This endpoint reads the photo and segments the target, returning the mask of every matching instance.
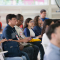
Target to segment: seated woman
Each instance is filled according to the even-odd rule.
[[[24,28],[24,35],[27,37],[35,37],[40,38],[41,36],[42,35],[36,36],[36,33],[30,28],[33,26],[34,22],[31,18],[27,18],[25,21]],[[41,42],[37,41],[39,42],[33,42],[31,43],[39,47],[40,53],[41,57],[40,55],[41,59],[39,60],[43,60],[44,52],[43,45],[42,47]]]
[[[27,60],[25,56],[21,56],[23,57],[5,57],[4,60]],[[2,51],[2,47],[1,44],[6,41],[8,40],[6,39],[2,39],[2,26],[0,22],[0,48]]]
[[[35,25],[33,29],[36,34],[36,36],[37,36],[41,35],[42,27],[43,23],[40,17],[41,16],[36,16],[34,19],[34,25]]]
[[[43,25],[42,34],[41,33],[42,37],[42,42],[44,49],[45,50],[46,50],[49,43],[49,39],[46,34],[45,31],[47,31],[48,27],[53,24],[54,24],[54,21],[50,19],[46,19],[48,20],[45,20]]]

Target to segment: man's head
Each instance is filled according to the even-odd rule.
[[[16,20],[17,22],[16,17],[16,15],[12,14],[8,14],[6,17],[6,23],[9,24],[10,24],[14,26],[16,25]]]
[[[23,19],[24,21],[23,15],[19,14],[17,14],[16,18],[17,16],[17,25],[19,26],[23,24]]]
[[[44,9],[43,8],[40,12],[41,18],[45,18],[46,16],[46,10]]]
[[[50,26],[49,27],[46,32],[47,35],[50,40],[53,40],[59,43],[60,43],[60,24],[59,23],[55,23],[57,24],[54,24]]]

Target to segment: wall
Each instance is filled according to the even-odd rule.
[[[49,1],[49,5],[47,6],[0,6],[0,12],[1,20],[0,20],[3,24],[3,27],[7,26],[6,25],[6,15],[10,13],[14,14],[18,14],[18,13],[23,15],[24,16],[24,20],[29,17],[33,18],[37,15],[40,15],[40,10],[42,9],[46,9],[47,11],[47,17],[49,18],[56,19],[54,18],[59,19],[60,19],[60,12],[56,12],[59,8],[55,5],[51,5],[50,1],[51,2],[50,0]]]

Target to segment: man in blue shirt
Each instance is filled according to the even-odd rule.
[[[45,20],[48,19],[50,18],[46,18],[46,10],[44,9],[43,8],[40,12],[41,18],[43,22]]]
[[[20,50],[20,46],[19,42],[28,42],[29,40],[28,39],[24,40],[20,40],[18,37],[18,35],[14,27],[16,24],[17,18],[16,20],[16,15],[12,14],[8,14],[6,17],[7,26],[5,27],[2,34],[2,38],[5,39],[5,37],[8,41],[3,43],[3,45],[2,43],[3,49],[4,51],[8,51],[9,52],[5,54],[5,57],[19,57],[23,55],[28,59],[26,60],[30,60],[27,54],[28,53],[23,52]]]
[[[46,32],[47,35],[50,40],[50,42],[45,53],[44,60],[60,60],[60,24],[58,23],[51,25]]]

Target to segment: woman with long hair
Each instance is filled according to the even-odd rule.
[[[42,34],[42,43],[45,51],[49,43],[49,40],[45,32],[46,30],[47,32],[48,27],[53,24],[54,24],[54,21],[50,19],[46,19],[44,22],[42,31],[41,36]]]
[[[41,18],[39,17],[41,16],[36,16],[34,19],[34,28],[33,29],[36,34],[36,36],[41,35],[42,28],[41,28],[43,24],[43,22]]]

